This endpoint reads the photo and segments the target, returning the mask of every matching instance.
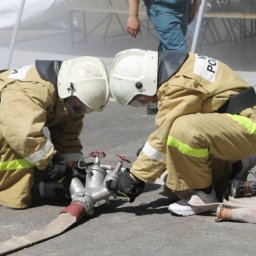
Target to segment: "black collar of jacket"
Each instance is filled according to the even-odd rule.
[[[182,50],[167,50],[159,52],[158,61],[158,84],[159,86],[164,82],[168,80],[182,65],[186,59],[188,55],[188,51]]]
[[[55,85],[57,85],[57,78],[62,62],[63,61],[54,60],[56,61],[48,60],[36,60],[35,63],[36,68],[41,78],[42,79],[50,82]]]

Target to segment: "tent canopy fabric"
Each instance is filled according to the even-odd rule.
[[[6,28],[14,26],[14,28],[9,48],[9,54],[6,68],[9,67],[11,62],[15,44],[17,35],[21,22],[25,24],[29,21],[30,26],[32,21],[37,23],[41,23],[44,21],[55,20],[59,17],[60,18],[65,12],[61,11],[63,7],[68,9],[67,4],[65,0],[44,0],[44,5],[40,4],[42,0],[21,0],[19,5],[16,0],[10,0],[8,1],[1,1],[0,6],[0,13],[1,21],[0,28]],[[191,50],[194,52],[196,48],[200,29],[205,7],[207,0],[202,0],[197,19]],[[17,13],[14,12],[17,10]],[[47,12],[47,15],[44,14]]]
[[[10,0],[6,1],[0,1],[0,18],[1,22],[0,25],[0,29],[9,29],[14,27],[17,17],[17,15],[20,10],[21,6],[25,3],[24,8],[22,11],[22,15],[21,20],[22,27],[27,27],[32,25],[36,25],[52,22],[52,23],[58,19],[60,20],[68,15],[68,10],[67,1],[63,0],[43,0],[45,1],[39,0]]]

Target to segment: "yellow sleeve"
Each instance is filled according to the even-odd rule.
[[[46,119],[47,100],[48,94],[47,88],[36,82],[22,82],[18,80],[15,80],[3,89],[1,95],[0,116],[0,120],[4,137],[10,146],[20,157],[25,159],[33,165],[40,169],[46,169],[51,157],[55,152],[52,144],[42,132]]]

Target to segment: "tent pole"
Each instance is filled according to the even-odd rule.
[[[207,0],[202,0],[199,9],[196,25],[194,34],[191,48],[191,52],[195,52],[197,44],[198,39],[202,21],[205,8],[205,7]]]
[[[17,17],[15,26],[13,31],[11,40],[9,48],[9,52],[7,65],[8,69],[10,66],[13,54],[15,42],[16,42],[17,33],[20,25],[21,19],[22,16],[25,3],[25,0],[21,0],[18,12],[18,16]]]

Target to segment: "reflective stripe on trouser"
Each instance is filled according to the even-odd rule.
[[[2,136],[0,139],[0,205],[2,205],[13,208],[25,208],[30,206],[31,202],[31,189],[33,182],[33,167],[27,161],[20,158],[8,145]]]
[[[211,185],[213,181],[213,177],[217,177],[223,175],[227,172],[227,161],[234,162],[247,156],[256,154],[256,123],[250,119],[242,116],[216,113],[204,114],[199,113],[180,117],[174,122],[170,131],[167,143],[167,148],[166,163],[168,172],[168,176],[166,184],[170,189],[179,191],[184,190],[189,188],[194,189],[200,189],[205,188]],[[220,163],[215,163],[217,158]]]

